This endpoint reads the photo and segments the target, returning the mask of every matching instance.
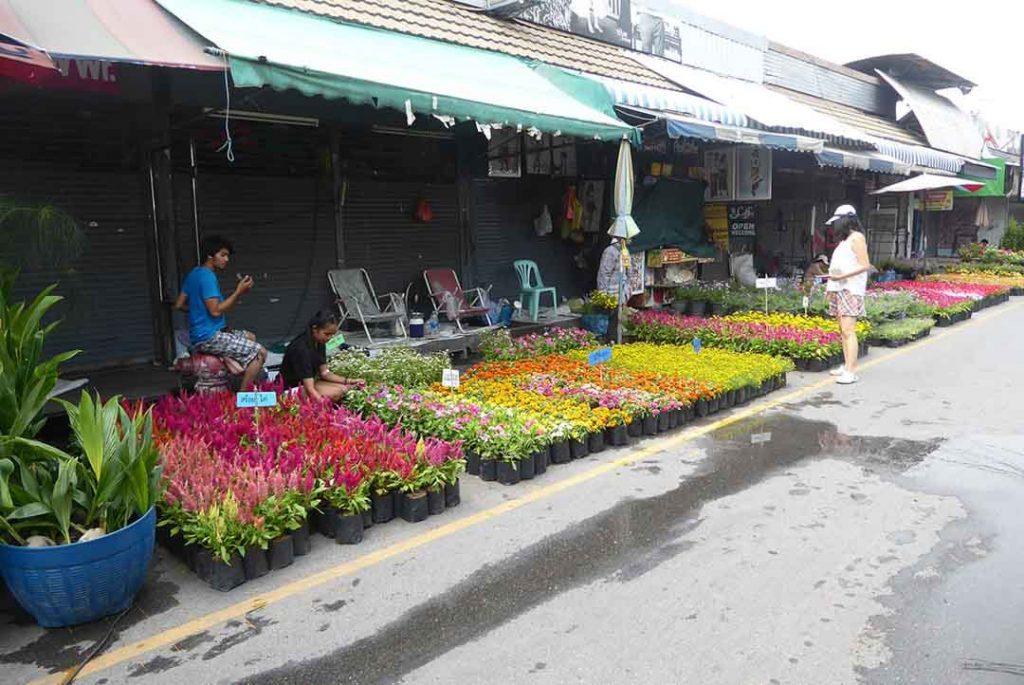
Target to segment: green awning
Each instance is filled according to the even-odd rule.
[[[269,87],[280,90],[294,89],[308,96],[344,99],[352,103],[391,108],[411,114],[436,115],[493,126],[513,126],[576,137],[616,140],[625,137],[638,142],[639,132],[616,118],[611,97],[598,82],[553,66],[527,61],[505,54],[356,25],[341,23],[312,14],[239,0],[157,0],[165,8],[230,56],[231,74],[236,87]]]

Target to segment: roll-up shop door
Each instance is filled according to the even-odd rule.
[[[252,330],[261,342],[270,346],[293,338],[318,309],[332,306],[325,272],[336,265],[336,242],[329,180],[315,175],[293,177],[205,170],[201,166],[198,181],[198,216],[201,236],[222,235],[234,244],[235,252],[226,271],[218,275],[225,298],[232,292],[239,275],[252,275],[256,287],[227,315],[228,327]],[[191,207],[182,206],[192,192],[183,176],[176,185],[179,190],[178,215],[179,234],[192,241]],[[186,245],[189,255],[194,249],[193,245]]]
[[[458,194],[455,184],[431,184],[401,181],[380,181],[354,177],[347,181],[344,196],[343,221],[345,259],[346,267],[367,269],[378,295],[390,291],[404,293],[409,283],[423,284],[422,270],[435,267],[449,267],[459,273],[460,237],[458,214]],[[417,203],[422,200],[429,205],[433,217],[427,222],[418,221],[415,217]]]
[[[0,162],[0,196],[8,202],[37,210],[48,207],[72,218],[80,231],[81,242],[76,249],[71,243],[56,246],[57,237],[29,231],[35,238],[10,240],[25,229],[6,224],[0,246],[0,263],[20,267],[21,274],[16,284],[16,297],[32,298],[48,284],[59,283],[57,293],[66,299],[53,310],[63,321],[46,341],[49,353],[81,348],[82,353],[66,366],[87,369],[153,360],[152,316],[147,271],[147,240],[152,240],[152,224],[148,212],[149,188],[142,174],[128,171],[84,169],[75,163],[33,162],[5,159]]]
[[[512,263],[518,259],[527,259],[536,262],[546,286],[556,288],[559,298],[579,296],[588,288],[588,273],[574,267],[573,257],[579,247],[560,238],[559,217],[564,185],[561,181],[545,178],[525,179],[479,179],[472,182],[471,220],[474,251],[472,256],[475,284],[483,287],[492,286],[492,297],[514,299],[519,293],[519,280]],[[541,214],[546,203],[551,214],[554,232],[545,236],[536,236],[532,221]],[[546,297],[541,306],[549,306]]]

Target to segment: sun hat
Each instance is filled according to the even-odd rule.
[[[852,205],[847,204],[841,205],[835,209],[833,216],[824,223],[830,225],[842,217],[852,216],[856,218],[857,214],[856,210]]]

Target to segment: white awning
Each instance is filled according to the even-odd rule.
[[[847,147],[875,148],[874,142],[869,135],[823,114],[810,107],[768,89],[761,84],[723,76],[686,66],[660,58],[637,53],[630,55],[632,59],[678,85],[744,114],[750,119],[773,129],[818,136],[833,143]]]
[[[903,192],[912,192],[937,189],[956,188],[974,192],[983,187],[983,183],[966,179],[928,174],[918,176],[887,186],[873,192],[872,194],[876,194]]]

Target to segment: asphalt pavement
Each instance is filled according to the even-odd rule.
[[[323,538],[296,564],[225,594],[206,588],[162,549],[137,606],[117,622],[44,632],[15,610],[0,611],[0,683],[31,682],[75,665],[109,632],[109,642],[78,678],[87,683],[621,683],[780,684],[909,683],[1024,683],[1024,518],[1024,439],[1018,426],[1024,365],[1019,348],[1024,326],[1024,302],[1017,298],[915,345],[895,350],[872,349],[858,385],[838,387],[824,374],[792,374],[790,388],[682,431],[557,467],[542,478],[510,488],[465,478],[462,506],[419,524],[396,522],[371,528],[360,546],[338,546]]]

